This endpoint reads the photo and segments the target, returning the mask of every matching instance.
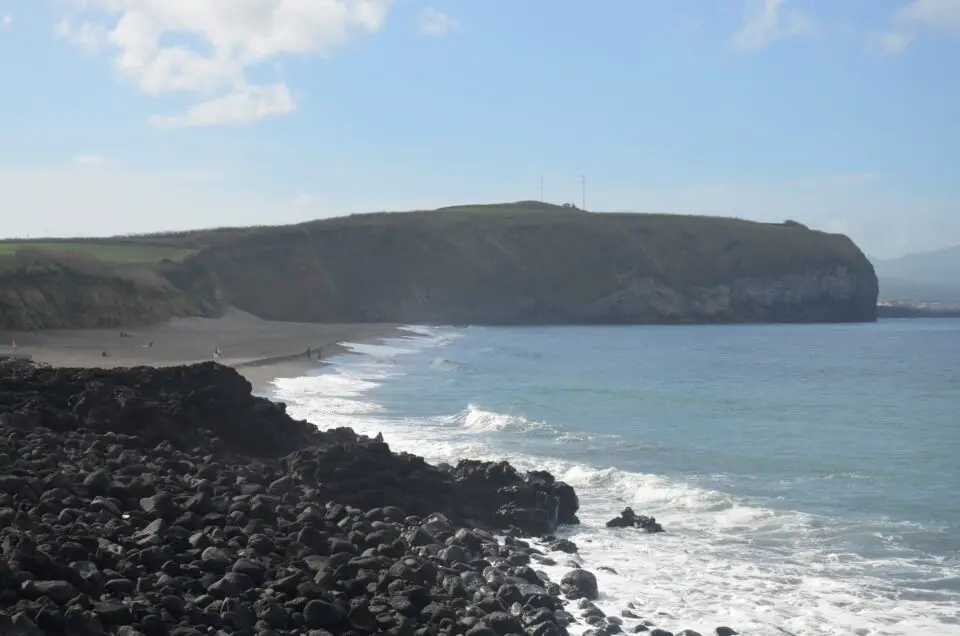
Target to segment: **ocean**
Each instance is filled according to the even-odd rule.
[[[374,345],[349,345],[354,354],[339,356],[312,376],[274,381],[273,397],[287,402],[289,413],[324,428],[346,426],[371,436],[381,432],[393,449],[413,452],[435,462],[472,458],[509,461],[524,469],[547,469],[577,488],[582,525],[561,531],[579,545],[585,567],[598,575],[601,608],[616,615],[632,601],[638,613],[668,630],[693,629],[709,635],[717,625],[729,625],[744,634],[960,635],[960,320],[888,320],[874,324],[505,328],[408,327],[409,336]],[[606,529],[604,523],[629,505],[639,514],[654,515],[668,532],[652,536],[632,529]],[[544,568],[557,582],[567,568],[560,565]]]

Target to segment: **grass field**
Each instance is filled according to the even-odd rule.
[[[117,244],[97,243],[81,241],[73,242],[49,242],[20,241],[16,242],[0,242],[0,257],[14,255],[17,251],[27,249],[56,253],[72,252],[84,254],[106,262],[121,263],[155,263],[165,259],[178,261],[196,252],[196,250],[187,248],[140,245],[130,244]]]

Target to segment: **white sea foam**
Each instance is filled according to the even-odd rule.
[[[554,432],[553,428],[542,422],[532,421],[521,416],[487,411],[475,405],[471,404],[464,410],[452,416],[440,420],[465,431],[480,434],[484,433],[513,431],[520,432],[527,432],[548,430]]]
[[[597,576],[602,595],[597,605],[615,615],[632,601],[638,614],[673,632],[687,627],[709,635],[717,625],[730,625],[744,634],[858,635],[960,635],[959,597],[940,592],[905,592],[888,581],[887,572],[906,572],[917,581],[950,580],[960,576],[956,559],[868,558],[838,547],[839,521],[799,513],[765,508],[703,486],[653,475],[567,461],[560,457],[541,457],[505,452],[496,445],[493,433],[542,431],[550,425],[470,406],[458,414],[430,419],[385,417],[380,406],[365,397],[370,390],[404,372],[402,364],[384,364],[425,348],[443,348],[463,333],[411,326],[408,331],[418,337],[390,341],[382,345],[350,346],[366,356],[333,359],[333,368],[323,375],[275,381],[275,396],[288,404],[289,413],[328,428],[346,425],[367,436],[382,433],[392,448],[416,453],[435,463],[463,458],[507,459],[520,468],[549,470],[575,487],[581,498],[580,525],[562,531],[580,546],[579,560]],[[603,524],[626,504],[643,514],[654,514],[669,532],[652,536],[627,529],[606,529]],[[538,566],[558,581],[569,568],[570,555],[553,554],[558,566]],[[556,434],[571,444],[584,436],[567,431]],[[889,531],[873,537],[878,542],[897,541]],[[712,476],[705,482],[721,484],[724,476]]]

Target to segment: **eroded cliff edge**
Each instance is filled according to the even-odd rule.
[[[356,215],[290,226],[188,232],[124,240],[127,245],[140,241],[193,248],[197,252],[180,263],[169,263],[121,276],[60,269],[0,272],[0,328],[30,328],[142,324],[180,315],[216,315],[228,303],[266,319],[311,322],[379,322],[488,325],[779,322],[856,322],[876,320],[878,285],[872,264],[848,237],[811,230],[796,223],[769,224],[715,217],[590,213],[535,202],[395,214]]]
[[[124,265],[105,262],[76,253],[54,253],[26,250],[0,262],[0,329],[23,330],[127,326],[157,323],[174,317],[193,316],[213,317],[221,314],[224,308],[222,295],[215,277],[201,265],[193,261],[182,263],[165,262],[149,265]]]
[[[343,322],[387,322],[453,324],[617,324],[745,322],[854,322],[875,320],[878,285],[872,264],[848,237],[810,230],[796,223],[766,224],[714,217],[591,213],[534,206],[523,213],[493,205],[481,212],[440,211],[419,213],[364,215],[283,228],[210,247],[197,256],[218,277],[231,303],[267,319]]]

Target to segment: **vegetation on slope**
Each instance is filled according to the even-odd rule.
[[[0,257],[0,328],[27,329],[114,326],[155,323],[176,316],[214,316],[222,310],[222,300],[216,279],[197,263],[177,263],[169,260],[153,263],[110,262],[76,251],[51,251],[29,247]]]
[[[872,319],[877,287],[871,264],[847,237],[811,231],[797,224],[764,224],[724,218],[664,215],[592,214],[568,208],[528,203],[518,205],[454,208],[428,212],[369,214],[268,229],[208,247],[196,256],[220,278],[230,301],[265,318],[312,321],[375,321],[516,324],[591,322],[681,322],[692,321]],[[822,298],[821,306],[780,313],[737,306],[751,301],[715,299],[698,296],[725,293],[719,287],[755,281],[782,281],[786,275],[804,279],[841,270],[858,283],[853,307],[841,308],[842,298]]]
[[[163,260],[179,261],[197,252],[197,249],[181,247],[146,245],[129,242],[122,239],[115,243],[106,243],[101,239],[96,242],[89,242],[73,239],[74,240],[30,241],[10,241],[0,242],[0,260],[23,251],[34,253],[40,252],[67,257],[71,254],[80,254],[111,263],[157,263]]]
[[[371,321],[495,324],[754,321],[871,320],[875,316],[876,281],[871,264],[847,237],[812,231],[797,223],[767,224],[714,217],[588,213],[569,207],[530,202],[485,206],[461,206],[432,211],[357,215],[278,227],[230,228],[81,241],[88,245],[171,251],[184,257],[182,264],[167,263],[165,272],[140,264],[139,270],[154,273],[191,299],[213,297],[212,286],[230,303],[265,318],[301,321]]]

